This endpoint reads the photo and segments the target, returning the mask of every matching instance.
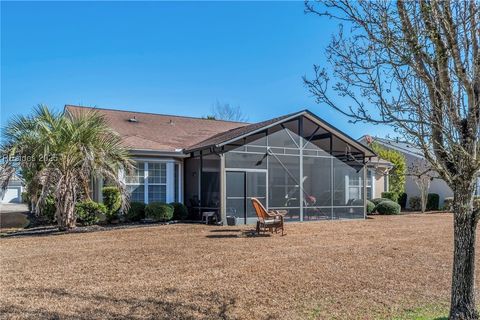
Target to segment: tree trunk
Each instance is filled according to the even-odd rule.
[[[476,221],[473,210],[473,191],[468,188],[457,188],[454,191],[454,255],[452,281],[450,320],[462,320],[479,319],[475,306],[475,252],[476,230],[477,221]]]
[[[70,182],[68,178],[65,178],[63,185],[59,188],[56,197],[56,215],[58,223],[59,230],[66,230],[70,229],[75,228],[76,223],[75,208],[75,193],[74,186]]]

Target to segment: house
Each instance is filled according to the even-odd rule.
[[[23,182],[17,174],[14,174],[12,178],[10,180],[7,187],[4,190],[0,189],[0,203],[21,203],[22,201],[22,194],[24,190],[24,184]]]
[[[394,150],[400,152],[405,156],[407,168],[408,170],[420,165],[426,164],[426,160],[421,149],[405,141],[384,139],[386,138],[372,137],[373,141],[388,149]],[[453,192],[443,179],[437,178],[432,180],[429,189],[428,193],[438,193],[440,200],[440,206],[443,206],[444,199],[447,197],[453,197]],[[415,196],[420,196],[420,190],[411,175],[409,177],[407,172],[405,187],[405,193],[407,193],[407,208],[408,206],[408,199]],[[358,140],[367,145],[367,136],[364,136]],[[480,191],[480,178],[477,184],[477,195]]]
[[[383,192],[389,191],[389,171],[393,168],[393,164],[386,160],[382,159],[378,157],[373,157],[367,164],[367,178],[366,182],[367,194],[367,200],[369,200],[377,198],[381,198]]]
[[[269,209],[285,210],[287,221],[309,221],[313,220],[365,218],[365,193],[375,193],[377,183],[367,183],[367,165],[376,155],[370,148],[350,137],[308,110],[304,110],[256,123],[245,123],[147,113],[96,108],[106,119],[111,127],[118,132],[136,164],[133,172],[125,173],[125,182],[131,194],[131,200],[148,203],[153,201],[170,202],[177,201],[185,203],[197,218],[201,218],[203,212],[212,212],[225,224],[228,220],[239,224],[255,222],[256,218],[250,199],[255,196]],[[88,107],[67,105],[64,112],[72,114],[85,111]],[[97,179],[94,188],[95,198],[101,200],[102,179]]]

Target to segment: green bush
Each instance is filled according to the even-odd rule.
[[[388,199],[394,202],[397,202],[398,200],[398,194],[394,192],[382,192],[381,195],[382,198]]]
[[[173,202],[169,204],[172,206],[173,206],[174,210],[173,215],[173,220],[184,220],[186,219],[188,215],[188,211],[187,207],[183,204],[178,202]]]
[[[397,195],[397,196],[405,191],[405,185],[407,168],[405,156],[401,152],[394,150],[388,149],[376,142],[373,142],[370,146],[380,158],[388,161],[392,163],[393,167],[389,174],[389,190]],[[396,198],[394,201],[397,202]]]
[[[27,192],[23,192],[22,191],[21,196],[22,203],[28,204],[29,202],[29,197]]]
[[[107,220],[110,222],[116,218],[117,216],[118,210],[120,209],[122,202],[121,194],[119,188],[111,186],[109,187],[105,187],[102,189],[103,197],[103,202],[107,210],[106,215]]]
[[[141,202],[131,202],[128,210],[126,214],[126,217],[128,221],[138,221],[145,218],[145,204]]]
[[[173,216],[174,209],[173,206],[160,202],[154,202],[148,204],[145,209],[145,213],[146,217],[151,219],[155,221],[166,221],[170,220]]]
[[[86,200],[80,202],[76,204],[75,209],[76,214],[77,218],[77,222],[83,225],[90,225],[98,223],[100,215],[104,215],[108,212],[106,208],[103,204],[90,200]]]
[[[447,211],[452,211],[453,209],[453,199],[454,201],[453,197],[446,197],[444,200],[444,204],[443,209]]]
[[[435,193],[429,193],[427,199],[426,211],[434,211],[439,210],[439,194]]]
[[[414,196],[409,199],[409,206],[411,210],[413,210],[417,211],[421,210],[421,198],[417,196]]]
[[[55,219],[56,207],[55,200],[53,196],[49,196],[45,198],[45,201],[43,206],[41,209],[41,214],[47,221],[51,223],[55,222],[56,218]]]
[[[380,214],[384,215],[388,215],[399,214],[401,210],[401,208],[399,204],[390,200],[386,200],[388,201],[383,201],[378,204],[375,208],[376,211]]]
[[[404,192],[400,194],[398,198],[398,202],[402,209],[405,209],[407,204],[407,193]]]
[[[376,205],[377,205],[382,202],[385,201],[391,201],[390,199],[382,198],[375,198],[371,200],[370,201]]]
[[[372,202],[368,200],[367,201],[367,209],[366,207],[367,214],[370,214],[374,212],[375,208],[376,205]]]

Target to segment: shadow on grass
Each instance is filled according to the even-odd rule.
[[[21,292],[23,296],[31,301],[39,301],[48,304],[50,299],[55,305],[66,306],[68,310],[57,309],[53,311],[46,307],[39,305],[34,307],[21,305],[1,304],[0,313],[7,318],[38,319],[65,319],[69,320],[90,319],[217,319],[234,319],[228,313],[236,305],[236,299],[232,297],[223,297],[216,293],[198,293],[193,301],[199,301],[198,304],[180,299],[176,299],[177,290],[173,288],[156,293],[155,298],[129,297],[121,297],[112,295],[79,293],[61,289],[44,288],[40,289],[23,288],[17,290]]]
[[[210,232],[239,232],[236,234],[230,234],[232,233],[210,235],[206,235],[207,238],[217,239],[232,238],[251,238],[270,237],[276,235],[282,236],[280,234],[270,233],[271,232],[257,234],[256,230],[255,229],[247,230],[243,230],[239,229],[237,230],[213,230]]]
[[[214,230],[210,230],[210,232],[215,232],[213,233],[220,232],[224,233],[227,232],[240,232],[243,230],[241,229],[216,229]]]

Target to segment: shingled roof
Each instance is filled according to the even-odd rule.
[[[73,114],[90,110],[95,110],[103,115],[106,119],[109,125],[120,135],[125,146],[132,150],[141,150],[161,152],[178,152],[182,149],[186,149],[207,139],[218,134],[240,127],[248,126],[248,123],[226,121],[170,115],[147,113],[130,111],[96,108],[71,105],[65,105],[65,112]]]
[[[374,156],[374,152],[364,145],[324,121],[308,110],[304,110],[253,124],[241,122],[236,122],[179,116],[148,113],[119,110],[95,108],[79,106],[65,105],[65,112],[73,114],[87,110],[95,110],[104,115],[108,123],[115,131],[119,133],[125,146],[134,152],[143,151],[162,153],[168,153],[187,154],[194,151],[211,147],[218,147],[275,125],[303,115],[314,121],[346,142],[364,151],[367,157]]]

